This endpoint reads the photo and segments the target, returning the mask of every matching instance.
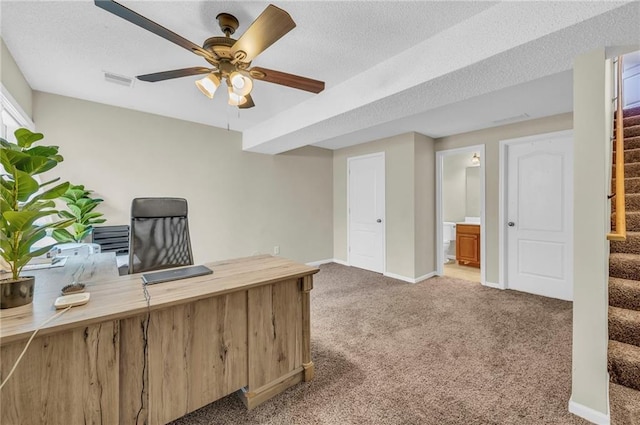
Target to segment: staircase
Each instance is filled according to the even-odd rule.
[[[609,330],[608,366],[611,383],[611,417],[613,425],[640,424],[640,107],[626,109],[623,114],[624,134],[625,196],[627,236],[627,241],[611,241],[610,247],[609,312],[608,324]],[[615,211],[612,215],[612,223],[615,223]]]

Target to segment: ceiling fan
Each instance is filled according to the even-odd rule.
[[[251,94],[254,79],[282,85],[315,93],[324,91],[325,82],[259,67],[250,67],[252,60],[296,26],[290,15],[285,11],[271,4],[256,19],[239,39],[230,38],[240,24],[232,14],[220,13],[216,17],[224,36],[214,36],[206,39],[201,47],[151,20],[112,0],[94,0],[97,6],[174,43],[204,58],[213,68],[193,67],[136,76],[140,81],[155,82],[194,75],[207,74],[204,78],[196,81],[196,85],[208,98],[213,98],[215,92],[223,80],[228,85],[228,104],[244,109],[255,106]]]

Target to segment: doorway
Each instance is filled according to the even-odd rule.
[[[484,162],[485,152],[484,145],[475,145],[467,147],[436,152],[436,271],[439,276],[444,275],[485,284],[485,248],[486,244],[485,229],[485,169]]]
[[[347,188],[348,234],[348,265],[380,273],[386,272],[385,255],[385,158],[384,152],[372,154],[347,158],[348,183]]]
[[[500,142],[500,199],[499,231],[500,283],[502,287],[554,298],[573,300],[573,141],[572,130],[507,140]]]

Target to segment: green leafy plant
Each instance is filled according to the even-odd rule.
[[[100,218],[104,214],[93,211],[103,200],[98,198],[91,198],[90,195],[93,191],[85,189],[84,185],[70,185],[66,192],[59,199],[65,201],[69,211],[59,211],[59,217],[67,219],[73,219],[74,223],[71,227],[72,231],[65,229],[55,229],[51,235],[59,242],[82,242],[93,230],[93,225],[103,223],[107,220]]]
[[[59,177],[41,184],[32,176],[49,171],[62,161],[63,157],[59,155],[57,146],[32,146],[44,137],[41,133],[34,133],[27,129],[21,128],[15,131],[17,145],[0,138],[0,163],[2,167],[0,178],[0,255],[9,265],[14,281],[18,280],[21,270],[28,261],[49,251],[54,244],[32,250],[33,245],[46,236],[47,230],[68,227],[73,220],[56,220],[43,224],[36,224],[36,221],[45,217],[56,217],[58,212],[55,208],[54,200],[66,192],[69,182],[59,183],[45,190],[46,187],[58,182]]]

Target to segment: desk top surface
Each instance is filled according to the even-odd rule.
[[[53,304],[63,286],[69,284],[72,276],[86,284],[86,291],[92,295],[87,305],[74,307],[42,328],[38,336],[109,320],[116,320],[144,313],[147,309],[141,274],[118,276],[114,256],[110,254],[100,254],[83,259],[69,259],[63,268],[28,273],[36,276],[33,304],[0,311],[0,345],[27,338],[41,324],[57,312]],[[265,255],[208,263],[204,264],[213,270],[213,274],[151,285],[147,286],[152,310],[194,301],[283,280],[298,278],[316,273],[319,269],[283,258]]]

